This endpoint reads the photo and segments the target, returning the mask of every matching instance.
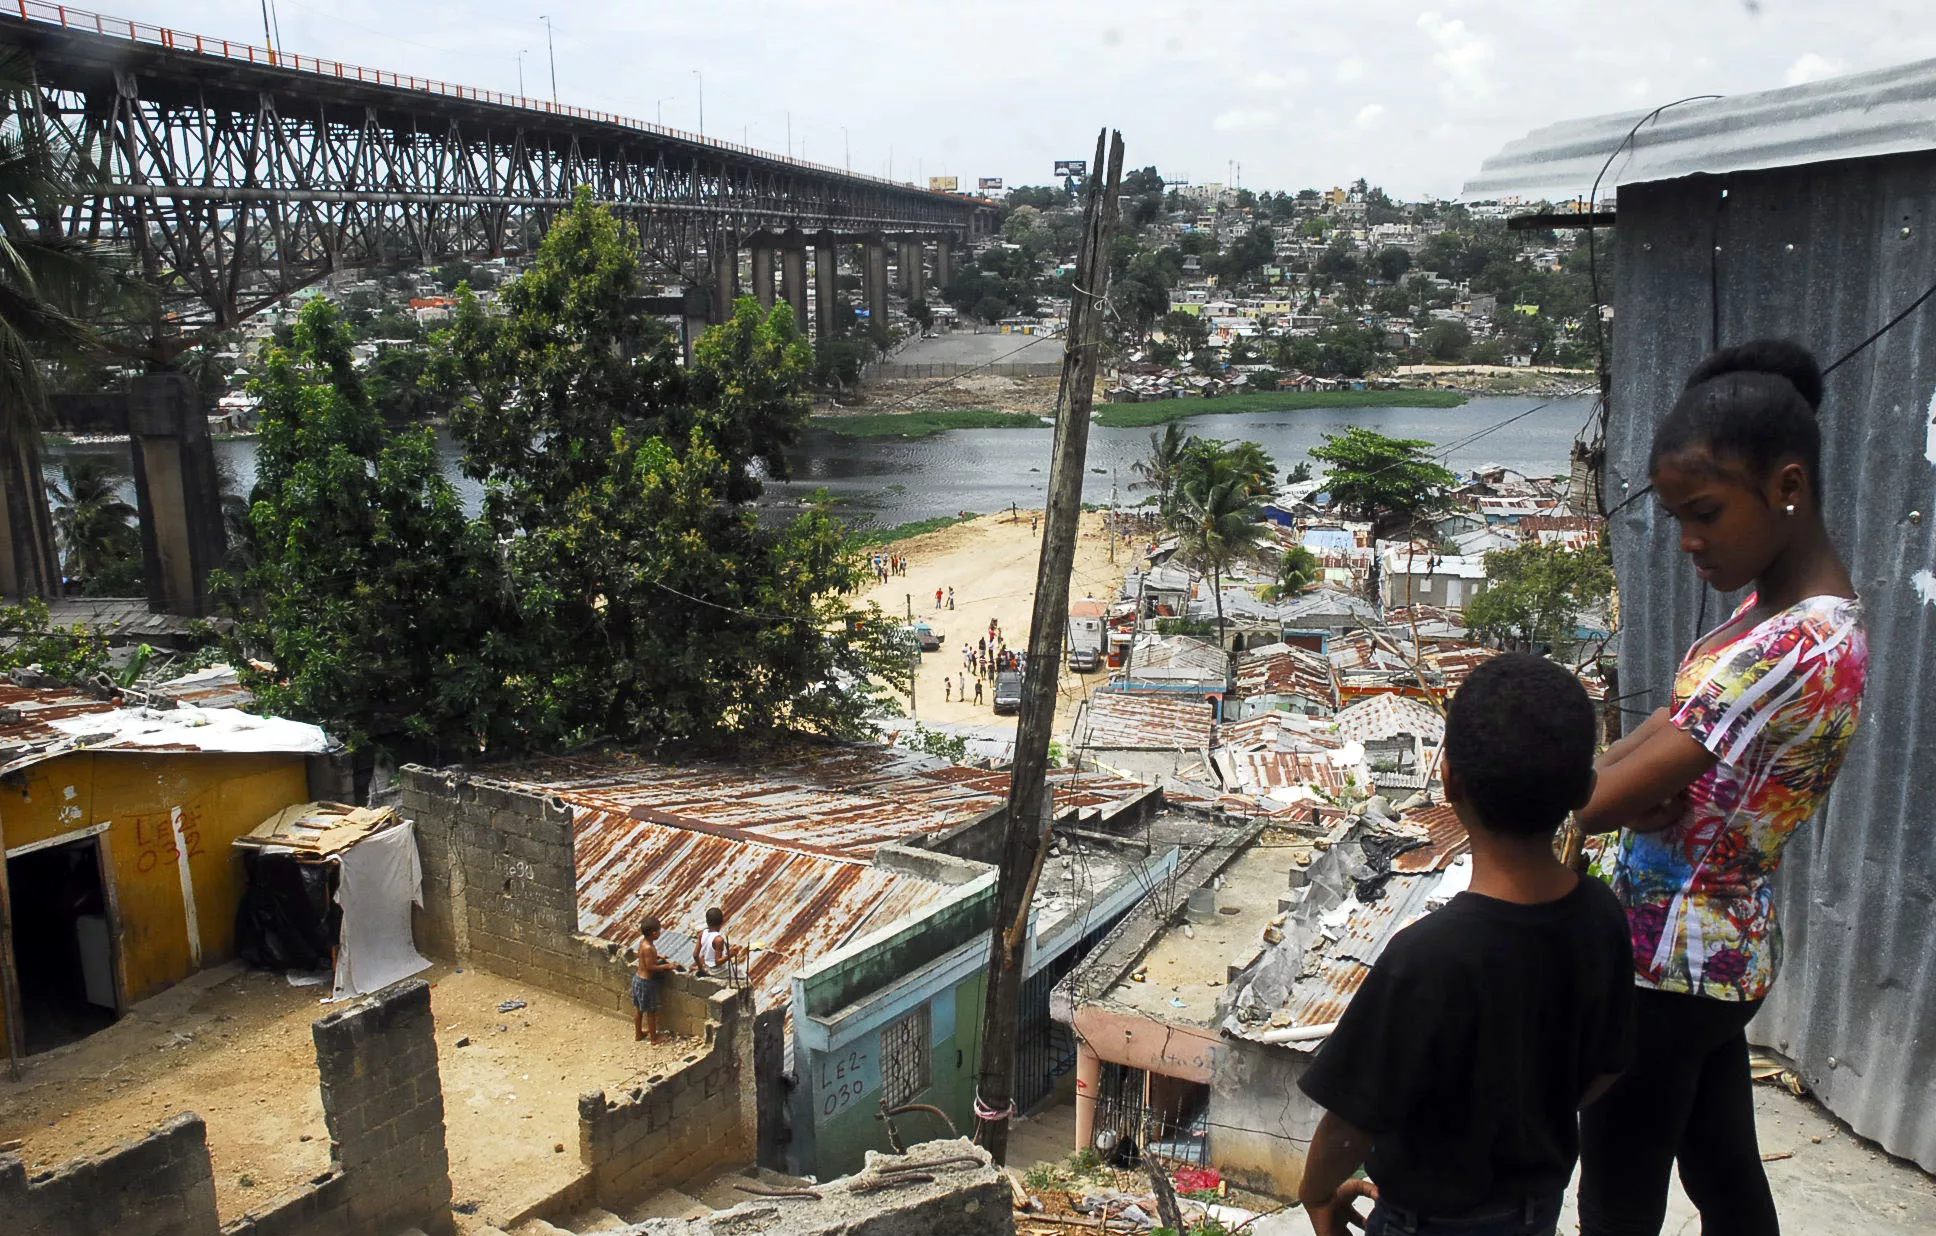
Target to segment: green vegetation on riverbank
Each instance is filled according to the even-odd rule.
[[[847,436],[860,437],[882,437],[887,436],[922,437],[955,429],[1017,428],[1042,428],[1045,424],[1037,414],[994,411],[990,409],[944,409],[851,416],[815,416],[811,422],[812,427]]]
[[[965,512],[955,517],[944,516],[883,527],[864,527],[853,529],[849,534],[849,544],[857,548],[881,546],[957,525],[979,517],[978,513]]]
[[[1132,404],[1101,404],[1095,412],[1094,423],[1106,427],[1138,428],[1152,426],[1202,415],[1237,413],[1282,412],[1334,408],[1391,407],[1451,407],[1463,404],[1467,396],[1453,390],[1381,390],[1257,392],[1210,398],[1187,397]]]

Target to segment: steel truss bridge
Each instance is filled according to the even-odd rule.
[[[552,215],[583,186],[635,226],[648,261],[666,280],[694,287],[731,286],[741,245],[769,254],[811,233],[822,243],[866,241],[876,250],[890,233],[918,257],[923,238],[953,244],[989,227],[992,204],[779,156],[617,116],[251,46],[31,0],[0,0],[0,44],[23,47],[34,57],[40,115],[98,163],[60,221],[69,233],[126,247],[147,277],[169,294],[176,348],[238,323],[296,289],[343,268],[513,254],[532,248]]]

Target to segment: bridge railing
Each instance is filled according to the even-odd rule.
[[[764,160],[851,179],[864,180],[899,190],[929,193],[918,186],[769,152],[615,114],[381,70],[262,47],[238,41],[186,32],[131,19],[109,16],[44,0],[0,0],[0,14],[16,9],[20,20],[57,26],[67,30],[121,38],[174,51],[186,52],[263,66],[428,93],[624,127]],[[959,195],[935,193],[939,197],[958,199]]]

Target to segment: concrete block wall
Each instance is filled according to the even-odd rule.
[[[412,978],[388,987],[351,1007],[322,1018],[313,1025],[326,1125],[332,1140],[332,1163],[348,1177],[348,1231],[391,1232],[416,1227],[433,1234],[454,1232],[443,1103],[428,983]]]
[[[0,1230],[25,1236],[73,1236],[77,1233],[113,1232],[117,1236],[212,1236],[218,1229],[215,1188],[203,1121],[197,1115],[179,1114],[145,1136],[99,1155],[79,1158],[29,1180],[23,1160],[15,1153],[0,1155]]]
[[[600,1206],[620,1206],[653,1192],[754,1163],[757,1146],[751,991],[716,990],[708,1000],[704,1051],[677,1070],[615,1097],[595,1091],[580,1096],[580,1157],[588,1176],[587,1195]]]
[[[423,874],[424,903],[414,922],[418,946],[434,957],[480,968],[629,1017],[633,1014],[629,992],[635,942],[624,945],[579,934],[570,806],[508,783],[454,771],[440,771],[412,765],[402,771],[402,812],[416,823]],[[662,1025],[680,1034],[702,1035],[708,1019],[708,1001],[717,985],[669,974],[663,986]]]
[[[983,1150],[964,1139],[918,1143],[902,1156],[870,1152],[862,1172],[813,1187],[816,1198],[755,1199],[697,1220],[648,1220],[627,1230],[637,1236],[865,1236],[1015,1236],[1010,1186]]]

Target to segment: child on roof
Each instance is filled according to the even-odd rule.
[[[725,918],[723,908],[718,906],[707,909],[705,917],[706,929],[701,932],[695,944],[694,971],[697,976],[724,978],[730,975],[731,948],[724,931]]]
[[[1541,1236],[1555,1231],[1564,1189],[1579,1153],[1578,1112],[1599,1097],[1629,1063],[1633,1050],[1632,956],[1623,914],[1606,885],[1577,875],[1554,856],[1553,835],[1568,813],[1587,802],[1594,785],[1595,717],[1586,692],[1567,670],[1539,657],[1507,653],[1475,669],[1450,705],[1443,753],[1445,795],[1472,841],[1470,889],[1394,936],[1298,1085],[1326,1111],[1310,1145],[1299,1195],[1319,1236],[1343,1236],[1355,1197],[1376,1199],[1364,1231],[1422,1236]],[[1351,1179],[1363,1165],[1370,1180]]]

